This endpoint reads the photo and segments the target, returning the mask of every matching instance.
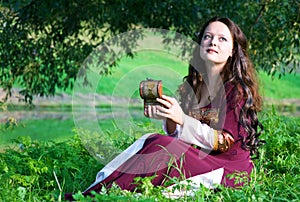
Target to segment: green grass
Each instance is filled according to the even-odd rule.
[[[124,56],[118,63],[117,66],[112,68],[111,74],[104,76],[98,74],[99,70],[88,71],[88,78],[92,85],[93,86],[86,86],[82,87],[80,79],[77,81],[74,89],[68,89],[64,91],[57,89],[58,94],[65,92],[71,95],[73,92],[80,93],[92,93],[96,92],[100,94],[139,98],[138,91],[139,82],[145,78],[159,79],[163,80],[164,89],[167,94],[173,95],[179,84],[181,84],[183,76],[186,76],[188,72],[188,62],[182,60],[175,55],[156,50],[143,50],[145,51],[140,51],[132,58]],[[291,74],[286,74],[279,79],[278,74],[276,74],[273,78],[265,72],[259,70],[258,74],[261,92],[264,97],[278,100],[288,98],[295,98],[300,99],[300,76],[299,72]],[[20,87],[17,83],[15,87]]]
[[[286,75],[279,78],[277,74],[273,78],[265,72],[260,71],[259,73],[259,77],[261,85],[260,87],[261,87],[263,97],[276,99],[281,100],[279,99],[290,98],[295,98],[300,99],[300,74],[286,74]]]
[[[171,95],[175,92],[179,84],[181,84],[183,76],[187,75],[188,69],[188,63],[179,59],[176,55],[169,54],[164,52],[147,50],[139,52],[137,54],[133,59],[128,57],[123,57],[117,67],[113,67],[111,75],[105,76],[101,76],[95,71],[91,72],[88,77],[92,84],[92,87],[79,87],[75,88],[75,92],[96,92],[100,94],[121,96],[130,97],[138,97],[138,87],[141,80],[148,78],[163,80],[163,85],[165,86],[165,90]],[[265,72],[261,71],[258,74],[261,92],[263,97],[275,99],[294,98],[300,98],[300,77],[299,73],[295,74],[287,74],[279,79],[277,75],[273,78]],[[70,89],[68,92],[71,93]]]
[[[88,72],[88,79],[92,86],[82,86],[76,85],[74,92],[92,93],[96,92],[100,94],[127,97],[139,97],[139,93],[138,90],[140,81],[150,78],[158,80],[163,80],[164,91],[169,95],[175,92],[178,86],[182,81],[182,77],[187,73],[187,66],[185,62],[179,60],[176,56],[158,51],[140,51],[134,59],[127,57],[122,58],[118,66],[113,68],[111,74],[106,76],[100,76],[95,70]],[[80,80],[76,82],[80,84]]]
[[[83,196],[79,193],[92,183],[98,170],[104,166],[94,158],[90,154],[82,144],[82,140],[77,133],[74,137],[59,143],[34,141],[27,137],[19,138],[16,143],[23,143],[23,150],[8,149],[4,152],[0,153],[0,201],[62,201],[62,194],[71,192],[76,194],[76,198],[81,201],[172,201],[162,195],[163,188],[151,185],[149,178],[139,179],[139,187],[141,193],[124,191],[115,186],[110,191],[103,189],[101,193],[95,195],[93,200]],[[210,190],[202,187],[194,192],[194,196],[185,196],[175,201],[210,201],[215,202],[248,201],[290,201],[295,202],[300,200],[300,189],[299,185],[300,175],[300,167],[298,162],[300,157],[300,147],[299,143],[300,133],[300,119],[280,116],[274,111],[262,113],[260,117],[265,127],[265,131],[262,136],[267,142],[260,150],[261,154],[259,159],[254,160],[255,168],[250,182],[245,181],[246,185],[239,189],[226,188],[221,186],[218,191]],[[86,139],[93,138],[95,145],[101,145],[109,143],[116,148],[122,149],[131,144],[137,137],[130,136],[129,134],[120,137],[120,131],[119,130],[107,131],[104,136],[100,135],[100,139],[94,139],[94,135],[85,131]],[[144,124],[145,130],[153,126],[150,124]],[[182,190],[189,189],[190,185],[181,186]],[[131,134],[138,134],[141,132],[133,130]],[[174,179],[176,184],[180,181]]]

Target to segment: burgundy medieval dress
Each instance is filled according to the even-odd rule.
[[[102,170],[98,172],[95,182],[82,193],[88,196],[92,190],[99,192],[102,186],[109,187],[115,183],[123,189],[134,191],[137,185],[134,182],[134,178],[139,177],[156,176],[152,181],[153,185],[168,186],[167,181],[172,178],[176,177],[182,180],[190,179],[197,184],[202,184],[207,187],[213,188],[215,184],[221,184],[225,186],[233,187],[242,185],[242,183],[236,184],[234,179],[229,179],[227,175],[237,172],[244,172],[249,176],[252,170],[253,166],[250,156],[250,152],[241,148],[241,139],[247,134],[239,122],[239,115],[245,102],[242,95],[238,95],[238,89],[231,83],[226,83],[225,89],[224,103],[220,105],[219,115],[223,113],[223,118],[219,118],[217,124],[208,124],[189,115],[185,115],[184,125],[181,127],[178,126],[175,134],[169,134],[165,135],[157,134],[147,134],[142,137],[108,164]],[[217,139],[214,127],[218,129],[224,131],[232,136],[234,140],[234,144],[225,152],[213,150],[214,145]],[[214,110],[211,103],[204,108],[200,109],[205,115],[207,111]]]

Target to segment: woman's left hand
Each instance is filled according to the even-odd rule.
[[[166,107],[158,106],[157,107],[157,115],[170,119],[176,123],[180,124],[178,125],[183,125],[184,119],[184,112],[183,112],[181,107],[176,99],[165,95],[162,95],[162,98],[157,98],[156,100]]]

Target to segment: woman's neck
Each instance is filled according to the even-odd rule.
[[[222,78],[221,80],[221,74],[220,74],[224,66],[221,63],[220,65],[213,63],[209,63],[211,64],[207,64],[206,69],[207,67],[207,75],[208,83],[206,84],[209,91],[213,91],[217,89],[218,89],[219,85],[221,85]]]

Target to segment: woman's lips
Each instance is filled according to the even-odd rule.
[[[218,53],[216,50],[212,49],[207,49],[207,51],[208,53],[213,52]]]

